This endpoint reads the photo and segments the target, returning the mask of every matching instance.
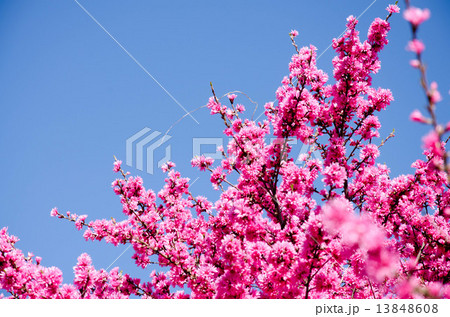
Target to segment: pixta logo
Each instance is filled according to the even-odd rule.
[[[126,140],[126,164],[139,170],[144,171],[150,174],[154,173],[156,162],[158,168],[171,159],[171,145],[166,143],[173,137],[166,135],[161,136],[162,133],[158,131],[151,131],[151,129],[146,127],[135,134]],[[225,152],[228,144],[232,139],[204,137],[194,137],[192,140],[192,158],[203,155],[218,160],[223,159],[222,153],[217,148],[225,146]],[[297,140],[292,140],[288,142],[291,148],[290,155],[294,160],[294,164],[302,164],[302,155],[311,155],[314,159],[322,160],[319,151],[312,151],[311,146],[303,143],[297,144]],[[274,138],[268,138],[265,142],[274,143],[281,143],[285,140]],[[162,151],[166,151],[164,157],[156,157],[155,151],[164,146],[164,150],[157,151],[160,156]],[[299,145],[301,145],[301,149],[298,149]]]
[[[168,135],[160,136],[162,132],[156,131],[151,132],[151,129],[146,127],[135,134],[126,140],[126,164],[132,167],[134,162],[133,152],[135,152],[135,168],[144,172],[144,162],[146,158],[146,164],[145,171],[150,174],[154,173],[155,156],[154,151],[164,145],[165,147],[165,156],[157,161],[157,166],[160,167],[165,163],[171,159],[171,144],[165,145],[165,144],[172,137]],[[146,150],[144,155],[144,149]]]
[[[224,144],[228,145],[233,139],[229,138],[228,140],[221,138],[199,138],[193,138],[192,147],[193,157],[204,155],[206,157],[210,157],[215,160],[219,160],[223,159],[221,152],[217,150],[217,147],[222,146],[222,148]],[[302,143],[297,144],[297,140],[291,140],[287,142],[291,148],[290,154],[294,161],[295,164],[302,164],[303,159],[302,158],[303,155],[311,155],[311,157],[318,160],[322,162],[322,158],[319,151],[315,149],[310,145]],[[283,144],[284,140],[277,138],[267,138],[266,142],[274,143]],[[209,150],[205,150],[205,148],[209,148]],[[211,152],[214,148],[215,152]],[[226,152],[227,147],[226,145],[225,152]],[[300,145],[302,147],[299,149]]]

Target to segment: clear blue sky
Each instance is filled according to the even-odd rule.
[[[145,127],[164,132],[185,113],[73,0],[2,0],[0,5],[0,157],[2,180],[0,184],[0,227],[9,226],[9,232],[22,239],[17,247],[43,257],[43,265],[61,267],[67,283],[73,279],[72,268],[81,252],[89,252],[97,268],[106,268],[126,248],[85,241],[73,225],[48,216],[52,207],[88,215],[90,219],[114,217],[121,220],[121,205],[109,186],[116,176],[112,171],[113,154],[125,161],[125,140]],[[188,111],[205,105],[210,94],[209,81],[213,82],[217,93],[221,95],[232,90],[242,90],[258,103],[260,113],[265,102],[273,100],[275,92],[283,76],[287,74],[289,61],[294,51],[288,35],[291,29],[299,30],[298,45],[315,44],[320,55],[344,29],[347,15],[358,16],[373,3],[360,19],[361,38],[365,38],[369,24],[377,16],[386,17],[387,0],[264,1],[158,1],[78,0]],[[381,56],[382,70],[374,79],[374,85],[393,90],[395,101],[381,117],[381,135],[385,138],[395,127],[397,136],[383,148],[381,160],[389,165],[394,175],[410,172],[410,164],[421,155],[421,138],[428,129],[407,120],[414,108],[423,109],[425,98],[418,84],[418,74],[408,64],[413,55],[404,49],[410,37],[409,27],[400,15],[394,15],[391,20],[390,44]],[[449,121],[450,62],[448,63],[450,20],[450,3],[446,1],[416,1],[414,5],[431,8],[432,18],[424,24],[419,33],[427,46],[424,57],[429,67],[429,79],[438,81],[443,100],[437,109],[441,121]],[[172,159],[184,175],[194,180],[201,176],[192,188],[193,193],[216,197],[218,193],[211,193],[207,175],[190,168],[193,137],[221,137],[222,125],[218,117],[211,117],[205,108],[192,114],[200,124],[187,117],[171,130]],[[128,166],[130,174],[143,176],[146,187],[159,191],[163,184],[161,172],[150,175]],[[151,272],[137,269],[130,258],[133,252],[129,250],[114,264],[136,276],[145,277]],[[331,59],[334,55],[330,48],[317,62],[332,78]],[[239,95],[237,100],[251,109],[253,105]]]

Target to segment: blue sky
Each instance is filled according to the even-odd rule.
[[[81,252],[89,252],[97,268],[106,268],[126,249],[122,246],[116,248],[104,243],[85,242],[73,225],[50,217],[50,208],[90,215],[88,219],[111,218],[121,219],[121,205],[109,186],[116,176],[112,171],[113,154],[125,162],[125,141],[144,127],[164,133],[186,113],[117,44],[72,0],[57,1],[3,0],[0,4],[0,145],[2,175],[0,186],[0,227],[9,226],[9,232],[22,239],[17,247],[43,257],[43,265],[61,267],[67,283],[73,279],[72,268]],[[257,116],[261,113],[265,102],[272,101],[294,51],[288,35],[292,28],[300,32],[297,42],[300,46],[314,44],[320,55],[344,29],[347,15],[358,16],[367,9],[360,19],[359,29],[364,40],[370,22],[377,16],[386,17],[385,7],[391,2],[382,0],[352,1],[347,0],[301,1],[158,1],[78,0],[92,16],[189,111],[205,105],[210,95],[210,80],[219,95],[235,90],[243,91],[258,103]],[[411,172],[410,164],[421,155],[421,138],[429,129],[407,120],[413,109],[424,109],[425,98],[418,84],[418,73],[408,65],[412,55],[404,49],[410,37],[409,27],[400,15],[394,15],[391,20],[390,43],[381,55],[382,69],[374,78],[373,85],[392,89],[395,100],[389,109],[380,116],[382,137],[386,136],[395,128],[396,136],[383,147],[380,162],[387,162],[394,175]],[[448,39],[450,5],[448,1],[416,1],[412,4],[429,7],[433,17],[420,28],[419,35],[428,47],[423,56],[429,68],[428,78],[438,82],[443,100],[438,106],[438,115],[443,123],[449,120],[450,63],[446,62],[450,46]],[[191,188],[194,193],[217,198],[217,193],[211,193],[207,175],[190,168],[193,137],[221,138],[221,121],[203,108],[193,114],[198,123],[186,116],[169,133],[172,158],[183,175],[194,180],[201,176]],[[164,185],[160,170],[151,175],[133,167],[127,167],[131,174],[143,177],[145,185],[157,191]],[[130,258],[133,253],[129,250],[114,264],[136,276],[146,277],[151,272],[137,269]],[[332,77],[331,60],[334,52],[329,48],[317,63]],[[238,100],[251,110],[253,104],[239,95]],[[164,157],[163,148],[155,152],[156,157]]]

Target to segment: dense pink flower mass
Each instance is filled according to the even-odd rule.
[[[445,129],[433,130],[424,138],[424,158],[413,161],[414,174],[394,177],[386,165],[377,161],[381,148],[393,134],[380,141],[378,112],[387,108],[394,99],[389,89],[372,86],[372,76],[380,70],[379,54],[388,42],[387,35],[390,29],[388,18],[400,9],[389,5],[387,19],[376,18],[370,26],[366,40],[361,41],[355,17],[349,16],[344,36],[333,40],[333,82],[316,64],[317,55],[315,46],[298,48],[294,40],[299,32],[291,31],[290,36],[296,50],[289,65],[289,72],[276,92],[276,103],[265,104],[266,119],[259,123],[245,118],[245,106],[235,105],[236,95],[228,95],[227,104],[222,104],[214,92],[207,105],[213,115],[219,116],[225,125],[224,133],[232,139],[226,148],[220,148],[224,158],[220,161],[202,156],[193,158],[190,164],[209,175],[212,187],[222,193],[216,203],[190,193],[190,179],[183,177],[171,161],[161,167],[167,175],[164,187],[157,193],[144,187],[142,179],[124,172],[119,161],[114,162],[114,171],[122,175],[112,183],[113,190],[120,199],[124,216],[122,220],[86,220],[87,215],[62,214],[56,208],[51,211],[52,216],[73,222],[78,230],[84,228],[84,239],[133,246],[133,259],[138,267],[146,268],[156,261],[163,269],[151,272],[148,282],[133,278],[115,268],[109,271],[95,269],[89,256],[82,253],[74,269],[75,277],[72,284],[63,284],[61,271],[53,267],[42,267],[40,258],[24,254],[15,247],[17,238],[8,234],[5,227],[0,232],[0,286],[14,298],[375,298],[395,298],[450,297],[450,197],[445,144],[441,139]],[[290,155],[292,139],[311,146],[312,150],[296,163]],[[407,10],[404,16],[416,26],[427,17],[427,13]],[[441,100],[435,83],[426,93],[431,103]],[[431,122],[417,110],[410,115],[412,120],[427,124]],[[409,47],[418,55],[422,51],[416,43]],[[320,153],[320,160],[312,156],[313,151]],[[264,141],[272,136],[276,138],[272,143]]]

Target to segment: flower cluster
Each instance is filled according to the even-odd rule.
[[[62,273],[57,267],[45,267],[41,265],[41,258],[37,257],[30,253],[26,256],[19,250],[15,246],[18,240],[15,236],[8,235],[6,228],[0,229],[0,287],[10,293],[12,298],[44,298],[48,299],[53,298],[57,299],[70,298],[127,298],[132,294],[139,295],[139,280],[131,279],[128,275],[119,273],[118,268],[114,268],[109,272],[102,270],[98,271],[92,266],[92,262],[90,258],[87,254],[82,254],[78,259],[78,263],[74,268],[75,276],[73,284],[62,284]]]

